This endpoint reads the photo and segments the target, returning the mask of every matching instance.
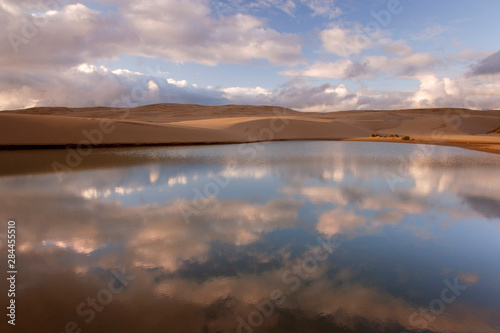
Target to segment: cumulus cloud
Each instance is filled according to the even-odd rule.
[[[159,2],[121,2],[116,13],[110,14],[93,10],[81,3],[59,6],[36,15],[33,10],[13,1],[3,0],[3,6],[10,9],[4,17],[3,25],[8,36],[0,45],[0,61],[11,68],[16,67],[48,67],[72,66],[95,59],[111,59],[121,54],[155,57],[180,63],[185,62],[195,62],[210,65],[215,65],[222,62],[250,63],[256,60],[266,60],[278,64],[296,64],[303,61],[300,39],[294,34],[281,33],[267,27],[264,21],[251,15],[237,14],[216,19],[210,16],[210,8],[204,0],[170,0]]]
[[[415,91],[408,91],[386,90],[370,88],[349,89],[343,84],[329,84],[313,85],[306,78],[296,77],[268,93],[251,95],[245,94],[224,95],[235,103],[275,105],[287,107],[302,111],[326,111],[376,109],[399,109],[411,107],[459,107],[475,109],[492,108],[498,108],[500,101],[500,84],[495,77],[487,77],[481,80],[475,80],[462,77],[453,79],[448,77],[440,78],[434,75],[426,66],[431,66],[431,62],[425,63],[425,55],[420,67],[411,67],[419,64],[411,64],[410,57],[391,63],[390,58],[383,57],[378,59],[380,68],[390,71],[389,73],[398,74],[402,77],[417,79],[421,83]]]
[[[111,71],[103,66],[80,65],[55,74],[49,71],[38,72],[21,77],[14,71],[0,71],[3,79],[0,83],[0,109],[13,109],[37,106],[59,106],[63,105],[72,107],[99,106],[133,107],[141,105],[170,102],[175,103],[190,103],[210,105],[235,104],[262,105],[273,105],[287,107],[303,111],[330,111],[364,109],[396,109],[412,107],[462,107],[476,109],[497,108],[500,103],[500,84],[495,76],[466,77],[452,78],[446,77],[440,78],[427,69],[425,60],[420,67],[414,67],[409,60],[392,61],[385,57],[379,57],[377,65],[391,75],[417,79],[421,83],[415,91],[384,90],[369,88],[352,89],[343,84],[326,83],[317,85],[312,84],[306,78],[296,77],[272,90],[261,87],[199,87],[196,83],[180,78],[172,78],[158,73],[142,74],[124,70]],[[345,77],[356,73],[349,74],[349,65],[339,69],[333,66],[324,70],[323,75]],[[356,70],[367,71],[357,77],[368,77],[376,70],[367,66]],[[318,76],[322,73],[319,64],[301,73],[312,75],[316,69]]]
[[[354,61],[347,59],[342,59],[332,62],[317,62],[302,70],[293,69],[281,72],[282,74],[292,76],[304,76],[318,78],[351,79],[362,78],[370,78],[375,76],[375,74],[384,75],[394,75],[405,78],[411,78],[421,74],[433,72],[435,65],[439,63],[438,59],[427,53],[417,53],[402,57],[368,56],[364,57],[361,61]]]
[[[419,89],[412,94],[410,106],[419,107],[447,107],[451,106],[475,109],[497,109],[500,102],[500,84],[495,76],[486,76],[479,79],[463,77],[454,78],[454,79],[446,77],[440,78],[432,74],[425,74],[417,77],[420,82]]]
[[[283,105],[287,107],[292,107],[300,110],[309,111],[317,111],[318,109],[330,108],[334,107],[339,108],[348,107],[355,104],[356,95],[349,92],[343,84],[337,85],[325,84],[318,86],[314,86],[310,84],[304,79],[297,78],[291,80],[274,91],[271,96],[266,96],[263,102],[274,105]]]
[[[267,97],[264,101],[273,105],[281,105],[303,111],[312,111],[316,112],[363,109],[379,109],[404,108],[408,100],[411,96],[411,93],[386,90],[379,90],[366,88],[355,90],[350,90],[343,84],[332,85],[328,83],[317,86],[311,85],[306,79],[300,78],[294,78],[273,92],[272,96]]]
[[[148,68],[141,73],[120,69],[111,71],[104,67],[92,65],[102,60],[116,60],[119,55],[146,56],[179,63],[192,62],[213,66],[219,63],[251,63],[264,60],[272,63],[293,65],[303,61],[300,37],[293,34],[281,33],[268,27],[262,19],[242,13],[214,18],[207,0],[168,0],[159,2],[107,1],[106,4],[116,6],[116,11],[97,11],[81,3],[66,3],[56,2],[46,7],[35,6],[29,1],[2,0],[2,24],[7,38],[0,40],[0,58],[2,78],[0,82],[0,109],[22,108],[42,105],[93,106],[134,106],[142,104],[165,102],[216,104],[223,104],[228,102],[224,91],[200,88],[182,78],[157,78]]]
[[[0,42],[0,60],[7,68],[21,70],[56,69],[65,68],[98,59],[111,59],[121,53],[125,53],[128,44],[132,45],[139,42],[139,37],[120,21],[118,16],[107,16],[89,8],[82,4],[71,4],[41,13],[36,16],[28,9],[12,2],[11,5],[23,10],[23,16],[19,17],[7,15],[4,21],[7,37]]]
[[[247,1],[170,0],[147,2],[107,0],[99,2],[104,9],[77,1],[54,2],[44,7],[29,1],[0,0],[0,17],[6,38],[0,39],[0,110],[38,106],[131,106],[166,102],[216,105],[233,103],[278,105],[306,111],[322,111],[418,107],[445,107],[498,108],[500,96],[498,80],[500,50],[476,63],[462,76],[439,75],[445,61],[427,52],[415,53],[404,39],[392,40],[386,30],[368,30],[356,23],[332,23],[316,35],[324,51],[319,58],[305,64],[301,36],[276,30],[263,18],[253,14],[269,8],[276,8],[293,16],[306,7],[307,16],[335,17],[341,13],[335,1],[299,0],[271,0]],[[210,66],[226,63],[279,65],[280,73],[290,79],[275,88],[262,85],[203,87],[181,76],[172,77],[164,72],[147,68],[130,70],[125,67],[112,70],[100,65],[105,61],[117,60],[123,55],[152,58],[175,63],[192,62]],[[367,85],[366,80],[378,78],[419,80],[414,91],[383,90]],[[456,62],[466,66],[485,53],[465,50],[456,56]],[[313,84],[304,78],[352,80],[359,85],[324,83]],[[234,8],[216,15],[215,7],[225,4]],[[446,28],[433,25],[433,34],[445,32]]]
[[[154,56],[177,62],[191,61],[209,65],[215,65],[221,62],[248,63],[256,59],[266,59],[275,64],[297,64],[303,60],[299,38],[293,34],[280,33],[265,26],[264,21],[256,17],[239,13],[232,16],[224,16],[217,20],[210,18],[210,8],[197,1],[184,1],[180,4],[176,1],[166,1],[159,6],[157,3],[133,3],[122,10],[124,17],[133,27],[141,37],[143,46],[142,51],[145,55]],[[134,50],[141,49],[134,46]]]
[[[86,64],[82,64],[57,73],[46,70],[22,77],[15,71],[1,71],[3,79],[0,83],[0,109],[12,109],[39,106],[66,106],[73,107],[96,106],[131,107],[142,105],[166,102],[179,103],[224,104],[229,100],[223,96],[221,91],[203,88],[198,88],[195,84],[191,84],[184,80],[177,80],[167,77],[150,69],[149,75],[122,69],[111,71],[103,66],[97,67]]]
[[[343,25],[334,23],[329,28],[320,32],[320,38],[324,49],[328,52],[343,59],[332,61],[317,61],[304,70],[291,69],[282,73],[286,75],[292,75],[325,78],[347,79],[372,77],[377,73],[411,77],[423,71],[433,70],[434,66],[438,61],[436,57],[424,52],[414,53],[412,48],[404,39],[394,40],[388,37],[388,31],[380,30],[371,30],[358,24]],[[363,52],[381,48],[383,52],[393,56],[371,55],[362,57]]]

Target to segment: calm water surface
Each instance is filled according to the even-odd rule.
[[[14,218],[17,228],[16,328],[7,325],[2,313],[1,332],[402,332],[500,332],[500,156],[455,148],[401,144],[342,142],[283,142],[266,144],[193,147],[102,149],[93,151],[73,172],[58,174],[48,171],[46,163],[37,158],[40,152],[0,152],[3,166],[31,157],[35,165],[29,173],[4,172],[0,179],[0,245],[6,258],[6,222]],[[0,283],[2,307],[6,313],[8,287],[4,277]],[[66,151],[51,151],[53,158],[64,163]],[[6,273],[6,260],[1,259],[0,268]]]

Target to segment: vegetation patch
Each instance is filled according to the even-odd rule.
[[[410,140],[412,139],[408,136],[404,136],[402,137],[398,134],[391,134],[387,135],[387,134],[382,135],[378,133],[373,133],[369,136],[373,138],[379,137],[382,138],[399,138],[406,141]]]

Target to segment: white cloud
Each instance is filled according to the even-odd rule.
[[[117,14],[109,14],[93,10],[80,3],[63,6],[46,13],[43,24],[38,24],[29,18],[29,10],[11,1],[4,1],[2,5],[11,7],[25,14],[27,20],[21,20],[15,15],[5,15],[4,30],[12,34],[11,43],[7,37],[0,42],[0,61],[11,68],[16,67],[59,67],[69,65],[73,66],[98,59],[111,59],[121,54],[155,57],[179,63],[194,62],[209,65],[215,65],[219,63],[249,63],[258,60],[267,60],[273,63],[293,65],[302,62],[304,58],[299,37],[293,34],[281,33],[267,27],[265,22],[259,18],[244,14],[237,14],[216,19],[210,17],[211,12],[205,0],[167,0],[159,2],[119,2]]]
[[[321,32],[320,37],[324,48],[329,52],[338,56],[346,58],[350,57],[352,55],[356,55],[367,49],[372,48],[374,44],[374,40],[377,36],[373,34],[364,33],[361,28],[357,29],[346,28],[337,24],[332,24],[330,28]]]
[[[443,82],[433,75],[426,75],[420,78],[421,84],[418,90],[412,98],[416,105],[422,105],[431,101],[436,97],[434,96],[439,96],[445,93],[445,88]]]
[[[309,111],[323,111],[327,110],[334,111],[336,110],[351,109],[356,107],[356,95],[347,90],[344,85],[337,85],[325,84],[318,86],[314,86],[308,83],[306,79],[295,78],[273,91],[272,95],[266,96],[260,95],[256,102],[260,104],[276,105],[293,108],[298,110]]]
[[[149,82],[148,80],[148,87],[149,91],[150,91],[154,92],[159,91],[159,87],[158,86],[154,81],[150,80]]]
[[[236,94],[255,95],[261,95],[259,94],[269,95],[270,93],[268,90],[260,87],[252,88],[234,87],[230,87],[232,88],[226,88],[221,90],[231,95],[232,94]]]
[[[86,73],[91,73],[96,72],[97,68],[95,66],[86,64],[82,64],[78,66],[77,65],[76,69],[81,72]]]
[[[426,75],[422,75],[419,79],[421,83],[419,88],[413,95],[410,106],[415,107],[447,107],[451,106],[475,109],[482,109],[486,108],[493,109],[498,109],[500,102],[500,86],[499,79],[500,75],[487,75],[477,78],[461,77],[452,79],[447,77],[441,78],[431,74]]]
[[[418,53],[403,57],[369,56],[364,57],[361,61],[357,62],[347,59],[341,59],[334,62],[317,62],[303,70],[298,70],[292,69],[281,72],[281,74],[291,76],[303,76],[319,78],[352,79],[374,77],[376,73],[384,75],[396,75],[406,78],[411,78],[423,73],[428,73],[433,72],[434,67],[438,60],[434,57],[427,53]]]
[[[196,103],[212,105],[233,103],[278,105],[306,111],[395,108],[415,106],[499,108],[498,53],[463,50],[457,55],[442,60],[427,52],[412,53],[412,47],[404,39],[392,40],[386,30],[371,31],[356,23],[333,23],[317,34],[325,52],[305,67],[293,67],[304,60],[301,37],[270,28],[271,22],[251,14],[258,9],[277,8],[292,15],[298,15],[299,7],[312,9],[306,14],[328,17],[338,16],[339,10],[334,1],[300,0],[265,0],[249,2],[234,1],[235,10],[216,17],[213,11],[215,2],[206,0],[168,0],[147,2],[107,0],[102,4],[115,6],[113,11],[98,11],[78,1],[41,10],[30,1],[0,0],[2,29],[7,37],[0,40],[0,109],[63,105],[71,106],[134,106],[160,102]],[[113,70],[100,65],[103,60],[116,60],[120,55],[143,56],[179,63],[195,62],[211,66],[222,63],[246,64],[260,62],[292,66],[279,74],[312,78],[354,80],[361,88],[351,84],[312,84],[306,80],[294,78],[274,89],[260,86],[233,86],[205,88],[180,77],[173,78],[165,72],[153,74],[148,70],[122,68]],[[371,79],[376,77],[392,80],[396,78],[418,80],[420,86],[412,92],[371,88],[359,79]],[[443,33],[448,29],[437,24],[425,32],[427,37]],[[451,72],[439,73],[445,63],[462,65],[462,72],[447,68]],[[469,72],[462,76],[466,66],[470,66]]]
[[[124,76],[136,76],[134,75],[142,76],[143,74],[139,72],[132,71],[127,69],[118,69],[111,72],[114,74]],[[89,67],[89,65],[85,64],[83,64],[84,68]],[[94,67],[93,65],[92,67]]]
[[[302,61],[303,57],[299,38],[291,34],[283,34],[266,27],[264,21],[256,17],[240,13],[230,16],[224,16],[217,20],[209,17],[210,9],[204,2],[184,0],[180,2],[171,0],[158,3],[135,2],[121,9],[126,20],[141,37],[144,46],[142,50],[144,55],[155,56],[177,62],[191,61],[209,65],[215,65],[221,62],[248,63],[256,59],[266,59],[273,63],[280,64],[296,64]]]
[[[306,69],[304,70],[290,70],[284,71],[280,74],[291,76],[303,76],[321,78],[340,78],[344,79],[359,78],[365,78],[370,77],[374,74],[370,70],[368,62],[356,62],[346,59],[341,59],[334,62],[319,62],[315,63]]]
[[[98,67],[87,64],[57,73],[44,72],[37,75],[26,75],[24,79],[19,79],[15,72],[1,72],[4,82],[0,81],[0,109],[16,109],[43,105],[48,106],[66,105],[70,107],[97,106],[109,106],[132,107],[140,105],[167,102],[205,104],[209,105],[232,104],[276,105],[304,111],[328,111],[366,109],[396,109],[412,107],[461,107],[477,109],[486,108],[497,108],[500,103],[500,86],[499,75],[485,75],[474,77],[439,77],[430,70],[431,62],[426,62],[427,56],[396,58],[377,57],[375,61],[370,58],[379,68],[367,67],[368,73],[385,71],[386,75],[398,75],[419,80],[420,86],[414,91],[381,90],[370,88],[353,89],[343,84],[329,84],[313,85],[304,78],[295,78],[273,90],[257,87],[202,88],[183,80],[175,80],[168,83],[166,79],[125,70],[116,70],[112,72],[103,66]],[[322,71],[319,63],[307,70],[302,74],[314,75],[313,69],[326,76],[345,75],[345,71],[326,66]],[[420,63],[420,67],[410,67]]]
[[[260,87],[230,87],[220,89],[222,96],[226,98],[232,104],[240,104],[249,105],[259,103],[258,101],[263,101],[272,96],[272,92],[264,88]]]
[[[199,88],[193,85],[188,85],[186,80],[170,81],[171,85],[163,78],[144,74],[124,69],[119,69],[112,71],[103,66],[97,67],[86,63],[66,70],[57,72],[45,71],[19,78],[17,72],[4,72],[0,81],[0,109],[13,109],[37,106],[58,106],[62,105],[70,107],[101,106],[133,107],[141,105],[165,102],[180,103],[223,104],[228,102],[221,91]]]
[[[187,86],[187,81],[185,80],[181,80],[177,81],[173,79],[169,78],[168,80],[167,78],[167,82],[172,85],[174,85],[178,87],[183,87]]]

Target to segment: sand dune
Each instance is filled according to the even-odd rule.
[[[500,110],[480,111],[461,109],[427,109],[384,111],[348,111],[324,113],[304,113],[278,107],[229,105],[221,106],[211,106],[172,104],[158,104],[129,109],[100,107],[88,108],[39,107],[30,109],[0,112],[0,145],[4,148],[28,148],[88,144],[96,146],[124,145],[233,143],[278,140],[336,140],[403,141],[397,138],[370,138],[371,134],[410,136],[411,140],[404,142],[450,144],[500,153]]]

